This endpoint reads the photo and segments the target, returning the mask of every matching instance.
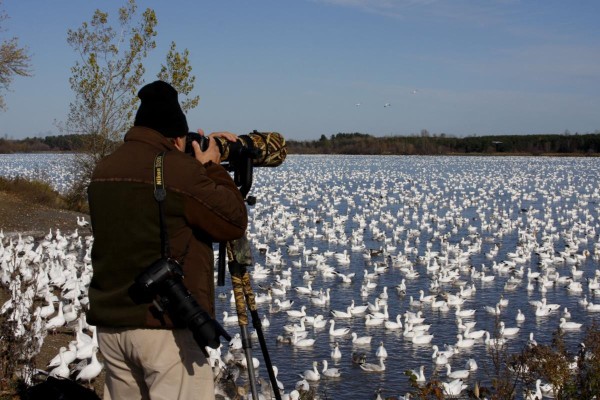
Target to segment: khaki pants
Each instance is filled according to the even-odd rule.
[[[104,400],[138,399],[191,400],[214,400],[214,387],[212,370],[200,348],[193,338],[191,331],[184,329],[173,330],[155,329],[115,329],[98,327],[99,346],[105,361],[106,375],[104,390]]]

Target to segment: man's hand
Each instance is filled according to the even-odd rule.
[[[220,153],[219,148],[214,139],[215,137],[219,137],[224,138],[229,141],[234,142],[238,140],[238,136],[230,132],[214,132],[207,136],[209,143],[207,150],[203,152],[200,148],[199,144],[195,140],[192,144],[194,151],[195,158],[203,164],[207,163],[211,161],[215,163],[220,163]],[[202,136],[204,136],[204,132],[201,128],[196,131]]]

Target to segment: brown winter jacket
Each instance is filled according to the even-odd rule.
[[[92,253],[93,278],[89,290],[90,307],[86,318],[90,324],[107,327],[172,327],[170,320],[164,325],[152,315],[148,304],[136,305],[128,295],[128,289],[137,275],[161,256],[159,217],[158,205],[154,198],[153,166],[156,155],[162,151],[167,151],[164,161],[164,180],[167,190],[164,206],[171,256],[182,263],[185,277],[183,281],[203,309],[214,317],[214,253],[211,243],[236,239],[244,234],[247,224],[247,212],[242,196],[228,173],[222,166],[211,162],[203,165],[194,158],[176,149],[170,141],[154,130],[139,126],[129,129],[124,142],[115,152],[99,162],[94,172],[88,191],[91,221],[94,238]]]

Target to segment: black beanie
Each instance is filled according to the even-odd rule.
[[[163,81],[156,81],[142,87],[138,93],[141,103],[135,117],[134,126],[144,126],[160,132],[163,136],[172,138],[186,135],[189,131],[186,118],[179,104],[177,91],[169,84]]]

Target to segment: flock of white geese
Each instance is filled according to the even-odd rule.
[[[259,200],[250,210],[249,236],[256,261],[250,270],[263,327],[283,398],[296,398],[310,390],[315,398],[385,398],[401,392],[410,398],[407,370],[419,384],[437,376],[447,397],[457,397],[483,379],[488,348],[540,341],[544,331],[561,330],[581,338],[581,331],[600,313],[600,246],[598,238],[599,165],[587,159],[358,157],[290,156],[280,168],[255,170],[253,193]],[[24,343],[23,357],[34,357],[42,348],[45,336],[57,330],[72,332],[72,339],[47,366],[44,373],[90,382],[102,371],[94,328],[86,323],[87,289],[92,273],[89,255],[93,239],[82,219],[80,233],[52,230],[41,240],[16,233],[0,237],[1,283],[11,296],[0,308],[0,312],[13,323],[13,335]],[[235,339],[209,354],[221,398],[234,398],[228,383],[245,384],[245,362],[236,328],[237,320],[228,285],[219,291],[218,318]],[[262,395],[272,397],[257,342],[253,348]],[[551,395],[552,388],[542,381],[522,395],[529,400]]]

